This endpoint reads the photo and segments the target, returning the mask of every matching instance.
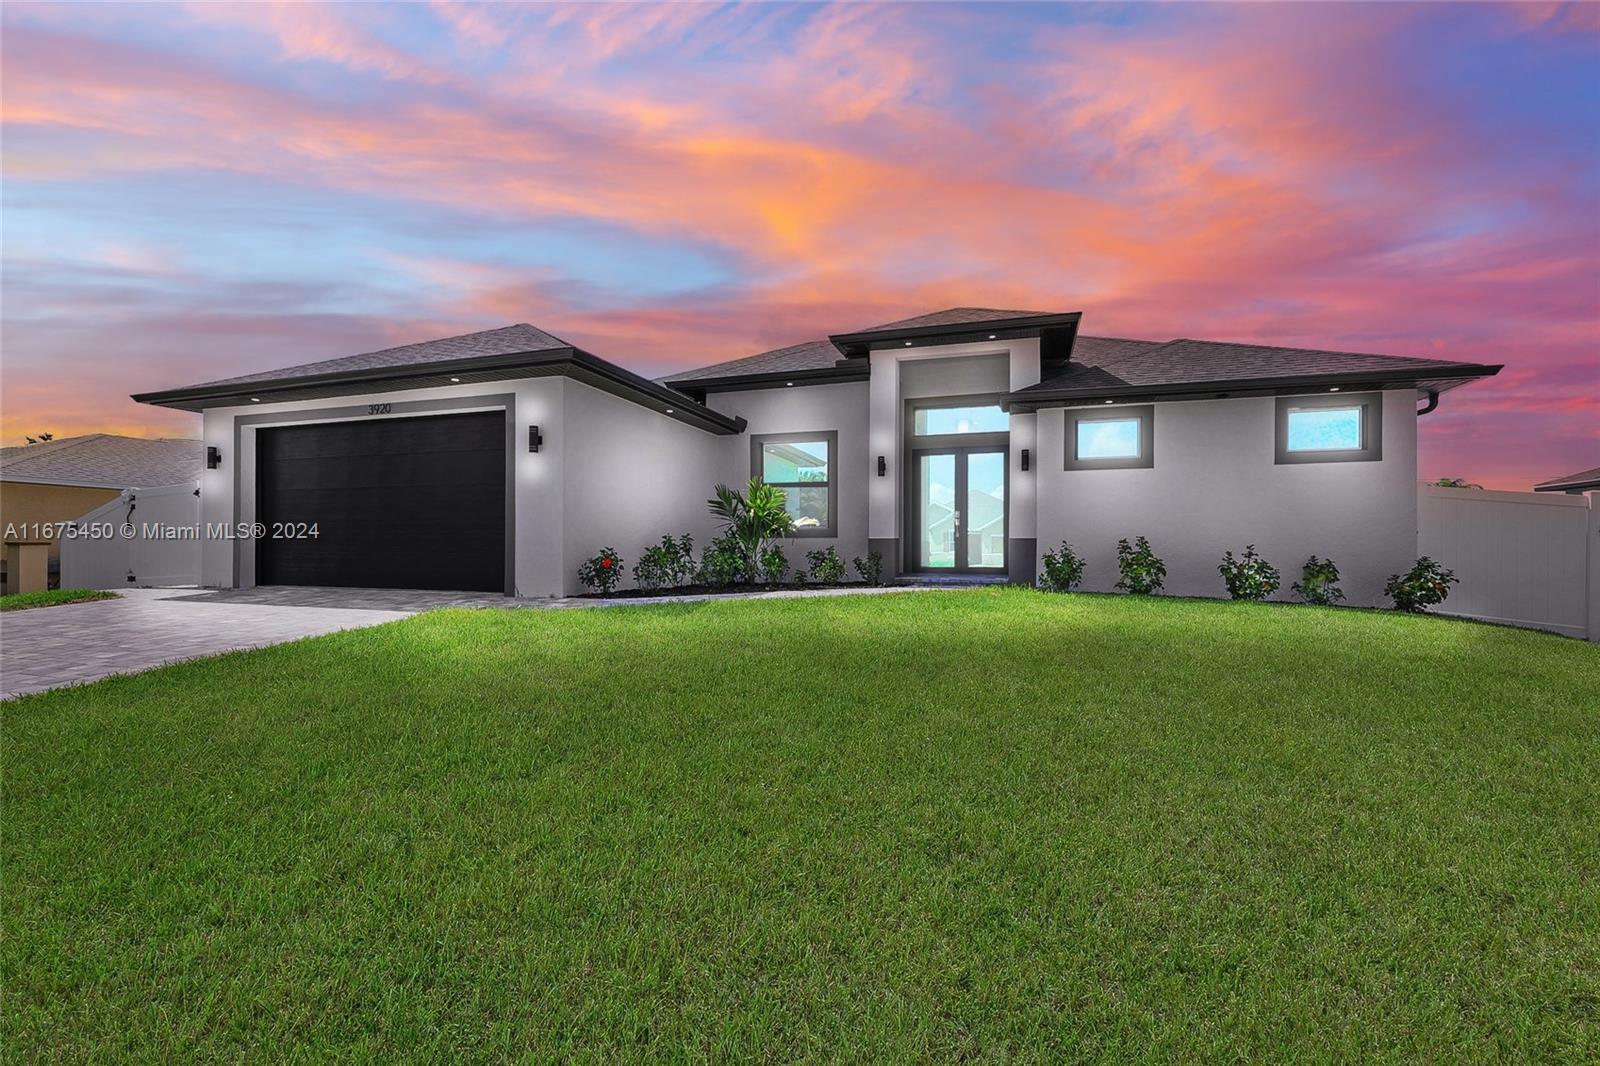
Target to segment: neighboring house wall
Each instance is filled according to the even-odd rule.
[[[1279,465],[1274,462],[1275,400],[1270,397],[1155,404],[1154,465],[1148,469],[1065,470],[1064,411],[1052,408],[1038,413],[1037,491],[1038,495],[1038,546],[1042,553],[1068,540],[1086,560],[1085,589],[1110,592],[1118,578],[1115,550],[1118,539],[1144,535],[1169,569],[1164,592],[1174,595],[1225,596],[1218,567],[1224,552],[1252,545],[1284,574],[1278,598],[1286,598],[1309,554],[1336,561],[1349,604],[1380,605],[1386,577],[1411,566],[1417,543],[1415,390],[1397,390],[1384,393],[1382,461]]]
[[[743,417],[749,422],[746,433],[733,437],[717,438],[720,446],[715,476],[703,485],[701,510],[716,480],[736,487],[746,483],[752,474],[751,434],[838,432],[838,455],[830,458],[832,477],[838,481],[836,526],[837,538],[801,536],[782,545],[792,567],[804,568],[806,552],[834,547],[848,568],[853,557],[867,553],[868,487],[876,464],[868,445],[868,382],[847,383],[710,394],[707,405],[720,412]]]
[[[564,552],[554,587],[540,586],[524,595],[569,595],[584,592],[575,573],[580,563],[609,545],[620,553],[626,566],[622,587],[633,587],[632,571],[645,549],[667,534],[693,533],[697,554],[711,538],[715,524],[706,507],[716,480],[742,485],[749,475],[729,475],[729,454],[741,447],[748,467],[748,437],[714,435],[576,381],[562,379],[566,428],[562,455],[550,469],[564,472]]]
[[[1418,486],[1418,552],[1453,570],[1459,581],[1437,613],[1553,630],[1570,636],[1600,641],[1600,573],[1600,513],[1590,503],[1600,495],[1581,496],[1555,493],[1511,492],[1445,488],[1424,484]]]
[[[8,525],[16,527],[20,533],[23,526],[32,527],[36,524],[58,524],[76,519],[120,495],[119,489],[3,481],[0,485],[0,532]],[[59,537],[51,541],[49,552],[52,560],[60,558]],[[33,540],[31,530],[23,535]]]

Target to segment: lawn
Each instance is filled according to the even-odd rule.
[[[450,611],[21,699],[4,705],[3,1044],[13,1055],[94,1059],[376,1058],[691,1059],[1580,1060],[1600,1055],[1600,648],[1550,635],[1395,613],[991,590],[565,611]]]
[[[110,591],[89,589],[53,589],[40,591],[0,596],[0,611],[24,610],[89,601],[118,598],[118,594]]]

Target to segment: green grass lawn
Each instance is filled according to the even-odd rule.
[[[22,699],[3,706],[3,1043],[10,1058],[554,1058],[1389,1060],[1573,1059],[1600,1056],[1600,647],[1537,633],[1390,613],[992,590],[569,611],[451,611]]]
[[[118,598],[118,594],[110,591],[87,589],[53,589],[41,591],[0,596],[0,611],[22,610],[81,602]]]

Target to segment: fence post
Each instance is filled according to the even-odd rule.
[[[1587,640],[1600,643],[1600,491],[1589,491],[1584,496],[1587,504],[1586,527],[1588,546],[1587,557],[1588,561],[1587,572],[1588,591],[1586,625]]]

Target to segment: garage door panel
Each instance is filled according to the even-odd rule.
[[[506,453],[504,412],[494,412],[283,427],[258,431],[258,519],[264,523],[316,523],[317,538],[266,540],[257,545],[258,583],[501,591],[505,588]]]

